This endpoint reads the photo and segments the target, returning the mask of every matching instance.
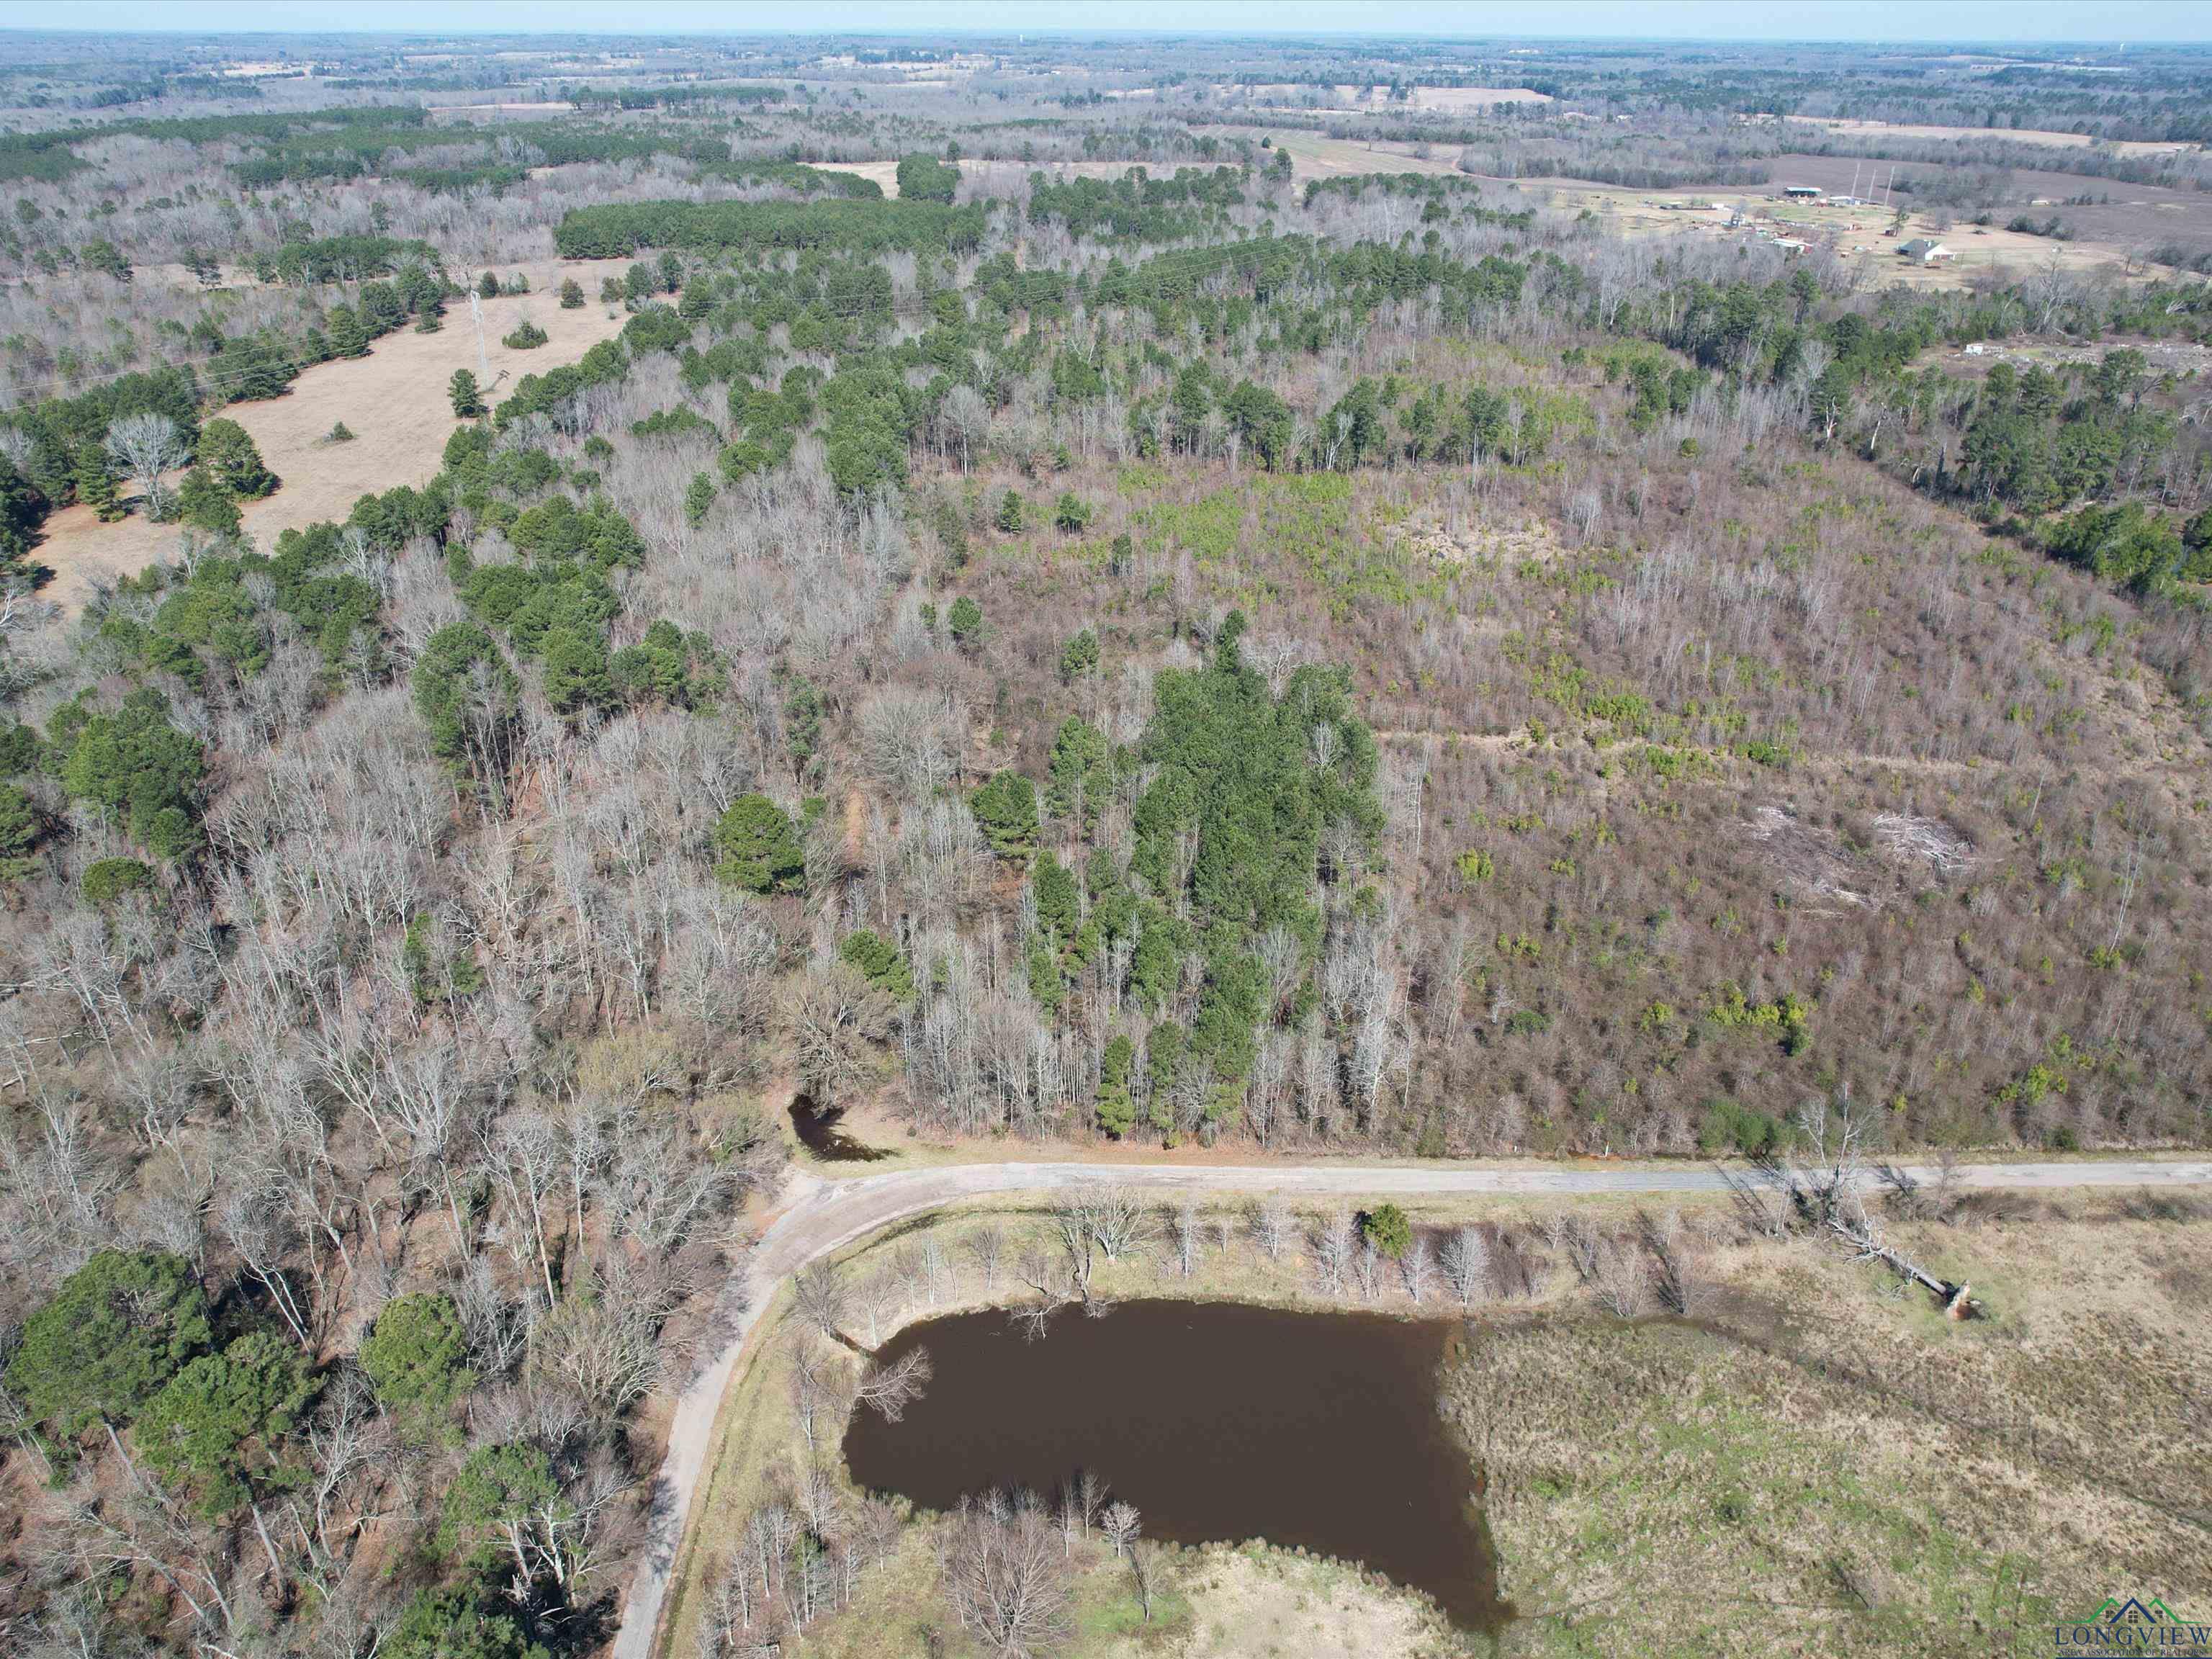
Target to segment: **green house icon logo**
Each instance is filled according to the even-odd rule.
[[[2100,1626],[2137,1626],[2180,1624],[2185,1621],[2160,1598],[2154,1596],[2146,1601],[2132,1596],[2124,1600],[2109,1597],[2100,1605],[2088,1622]]]

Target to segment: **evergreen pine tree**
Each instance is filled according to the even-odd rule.
[[[715,484],[710,476],[704,472],[695,473],[687,489],[684,504],[684,511],[687,523],[694,529],[702,525],[717,495]]]
[[[100,523],[115,522],[124,517],[126,511],[118,498],[115,483],[101,447],[88,441],[78,446],[76,459],[75,481],[77,500],[93,508]]]

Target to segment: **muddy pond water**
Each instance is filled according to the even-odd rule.
[[[789,1108],[789,1116],[798,1138],[813,1154],[827,1162],[878,1162],[889,1155],[885,1151],[866,1145],[841,1127],[843,1113],[841,1108],[817,1109],[812,1099],[804,1093],[795,1096]]]
[[[1048,1499],[1077,1468],[1091,1470],[1141,1513],[1145,1536],[1184,1544],[1256,1538],[1356,1561],[1430,1595],[1462,1628],[1494,1632],[1505,1620],[1472,1463],[1437,1411],[1439,1371],[1458,1326],[1358,1315],[1306,1313],[1240,1304],[1152,1300],[1120,1304],[1101,1319],[1063,1310],[1042,1339],[1028,1340],[1002,1310],[957,1315],[909,1327],[884,1349],[887,1360],[926,1346],[935,1371],[927,1392],[896,1424],[863,1409],[850,1425],[843,1449],[854,1480],[941,1511],[994,1486],[1027,1486]]]

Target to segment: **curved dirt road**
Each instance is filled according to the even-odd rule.
[[[725,1291],[726,1345],[679,1397],[651,1504],[646,1555],[633,1582],[612,1650],[613,1659],[652,1659],[667,1591],[679,1557],[683,1531],[711,1445],[719,1407],[753,1324],[788,1274],[893,1222],[971,1197],[1043,1192],[1100,1181],[1157,1191],[1320,1197],[1444,1196],[1481,1194],[1569,1195],[1713,1193],[1724,1187],[1720,1171],[1711,1165],[1652,1164],[1605,1168],[1396,1166],[1234,1166],[1004,1163],[919,1169],[832,1182],[797,1172],[786,1186],[783,1205]],[[2212,1162],[2130,1161],[1963,1164],[1955,1172],[1961,1188],[2046,1190],[2102,1187],[2154,1187],[2212,1184]],[[1913,1166],[1911,1173],[1932,1181],[1934,1170]]]

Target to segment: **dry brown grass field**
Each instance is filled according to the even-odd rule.
[[[455,426],[447,388],[455,369],[479,370],[477,338],[465,301],[448,304],[443,329],[429,335],[403,329],[375,341],[366,357],[326,362],[305,371],[282,398],[233,404],[221,412],[246,428],[282,484],[267,498],[241,503],[242,527],[266,550],[282,530],[344,519],[361,495],[426,482],[439,471],[445,442]],[[485,358],[499,396],[519,377],[578,360],[591,345],[619,333],[627,314],[597,301],[601,278],[626,270],[627,261],[544,261],[516,266],[531,282],[530,294],[483,301]],[[179,526],[155,523],[137,512],[113,524],[100,524],[90,508],[78,504],[52,514],[34,557],[56,573],[40,596],[73,616],[101,583],[137,572],[176,549]],[[511,350],[501,340],[527,318],[550,336],[545,346]],[[581,309],[562,310],[556,301],[560,283],[573,276],[591,300]],[[350,442],[330,443],[327,434],[342,421],[355,435]]]
[[[1832,118],[1806,118],[1806,123],[1841,136],[1960,141],[1995,140],[2064,149],[2101,148],[2121,155],[2155,155],[2178,153],[2199,147],[2182,142],[2109,140],[2086,134],[2028,129],[1985,128]]]
[[[1224,125],[1195,129],[1200,132],[1255,141],[1265,136],[1291,157],[1294,180],[1303,185],[1306,180],[1384,173],[1419,173],[1460,176],[1455,163],[1457,146],[1437,145],[1426,155],[1416,152],[1423,147],[1379,140],[1370,142],[1340,140],[1300,130],[1286,131],[1256,125]]]
[[[1215,96],[1257,110],[1277,108],[1301,112],[1329,108],[1378,111],[1410,108],[1417,111],[1465,113],[1510,104],[1546,104],[1553,101],[1549,94],[1525,88],[1415,87],[1405,105],[1393,100],[1388,85],[1337,84],[1328,88],[1325,98],[1307,101],[1315,88],[1290,82],[1248,86],[1215,86]]]
[[[1626,1322],[1589,1311],[1478,1321],[1448,1397],[1489,1479],[1488,1502],[1506,1591],[1524,1617],[1507,1646],[1525,1654],[2047,1654],[2054,1620],[2086,1617],[2107,1595],[2156,1594],[2194,1617],[2212,1600],[2212,1513],[2204,1500],[2212,1408],[2203,1387],[2212,1291],[2212,1231],[2203,1217],[2135,1200],[2057,1205],[2008,1200],[1900,1231],[1911,1249],[1973,1282],[1993,1317],[1952,1325],[1886,1277],[1835,1253],[1737,1239],[1710,1246],[1708,1288],[1685,1318]]]
[[[1032,172],[1042,172],[1056,178],[1118,179],[1146,163],[1133,161],[1023,162],[970,159],[957,164],[974,195],[986,196],[1018,188]],[[862,161],[820,161],[806,163],[817,170],[848,173],[875,181],[887,198],[896,198],[900,193],[896,177],[898,163],[895,159]],[[1157,176],[1172,173],[1175,167],[1152,166],[1148,170]]]
[[[2003,221],[1982,228],[1954,217],[1947,228],[1901,197],[1896,201],[1913,210],[1896,237],[1887,236],[1894,210],[1784,201],[1775,188],[1643,191],[1563,179],[1517,180],[1528,192],[1548,195],[1556,206],[1571,211],[1590,210],[1613,231],[1632,237],[1686,234],[1734,238],[1747,233],[1727,228],[1730,211],[1740,209],[1753,223],[1832,248],[1841,258],[1864,269],[1866,283],[1878,288],[1899,283],[1919,289],[1958,289],[1996,278],[2019,282],[2055,260],[2066,271],[2155,276],[2160,271],[2142,257],[2166,230],[2212,228],[2212,220],[2186,218],[2190,208],[2171,226],[2164,209],[2147,206],[2136,212],[2134,234],[2083,235],[2065,242],[2003,228]],[[1802,166],[1778,162],[1775,179],[1845,191],[1851,180],[1850,163],[1841,163],[1842,183],[1833,182],[1836,158],[1816,158]],[[1904,240],[1923,236],[1937,239],[1958,256],[1944,264],[1925,268],[1905,261],[1896,252]],[[2039,216],[2056,210],[2070,221],[2092,210],[2036,209]],[[1869,188],[1863,169],[1859,186]]]

